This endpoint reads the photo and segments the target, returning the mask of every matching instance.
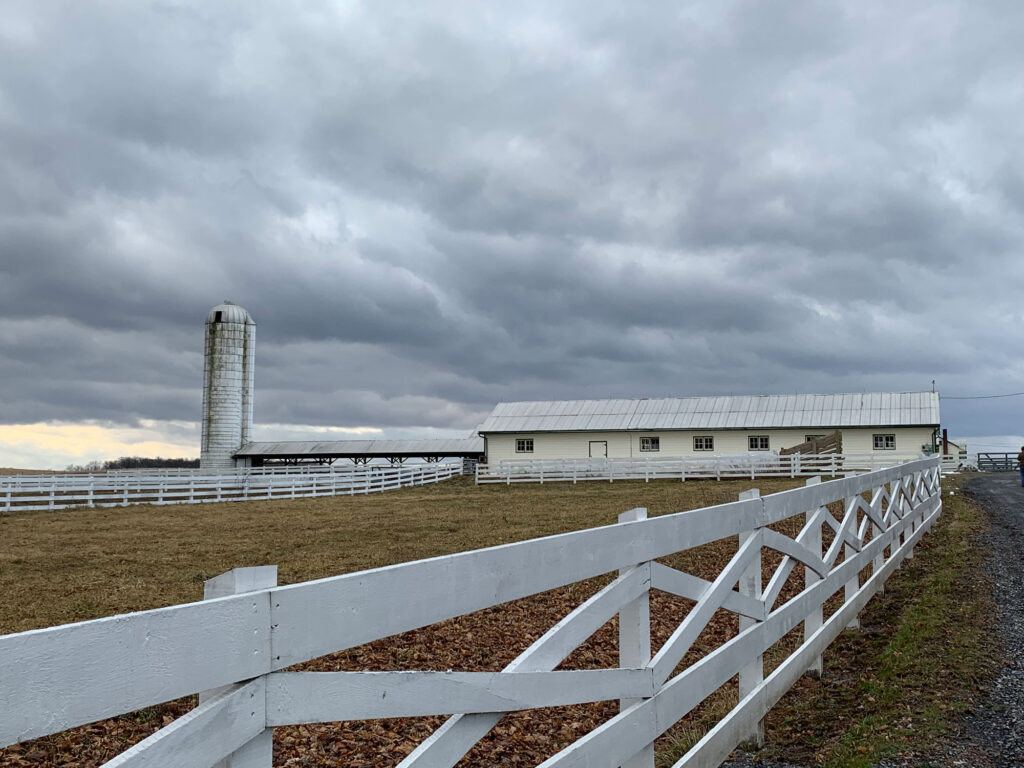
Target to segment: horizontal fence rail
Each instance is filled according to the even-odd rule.
[[[0,513],[37,510],[55,510],[78,506],[98,507],[134,504],[153,504],[157,505],[366,494],[438,482],[462,473],[462,465],[458,461],[396,466],[368,466],[331,472],[251,473],[244,474],[164,476],[151,474],[71,475],[28,475],[0,477]]]
[[[747,454],[682,457],[604,458],[562,459],[526,459],[504,460],[496,464],[476,464],[476,480],[477,484],[497,484],[600,481],[673,479],[678,480],[777,477],[825,476],[836,477],[851,472],[871,471],[921,459],[922,455],[904,456],[869,454],[798,454],[753,453]],[[956,470],[956,465],[950,462],[942,462],[943,472]]]
[[[849,625],[933,524],[941,510],[939,459],[933,458],[825,482],[815,476],[800,488],[763,497],[749,490],[736,502],[648,519],[643,508],[623,513],[616,524],[286,586],[276,586],[276,568],[237,569],[207,582],[206,601],[0,637],[0,747],[200,692],[200,706],[111,761],[110,766],[187,765],[206,768],[229,756],[250,768],[270,768],[273,727],[309,723],[443,714],[451,717],[399,763],[405,768],[451,767],[509,711],[618,699],[621,712],[543,762],[543,768],[592,766],[654,768],[654,740],[738,674],[739,696],[736,704],[674,767],[716,766],[740,741],[759,737],[763,715],[805,671],[821,669],[821,652]],[[618,575],[535,641],[501,672],[401,671],[290,672],[291,665],[611,572]],[[620,668],[558,669],[572,652],[615,615],[619,617]],[[712,581],[670,567],[656,559],[729,537],[738,541],[736,551]],[[652,654],[648,599],[651,588],[695,601],[667,641]],[[717,610],[735,614],[739,632],[691,665],[678,667]],[[802,623],[804,639],[766,676],[761,655]],[[768,550],[782,557],[770,578],[762,584],[763,557]],[[794,538],[769,527],[794,518],[802,528]],[[843,603],[826,617],[823,604],[839,593]],[[795,594],[782,602],[780,596],[793,575]]]

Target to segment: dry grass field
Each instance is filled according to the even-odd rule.
[[[626,509],[645,505],[652,516],[735,500],[739,491],[758,486],[764,495],[803,483],[790,480],[597,483],[476,487],[468,477],[433,485],[368,496],[194,505],[73,510],[0,516],[0,634],[200,599],[204,579],[238,566],[278,564],[281,584],[611,523]],[[608,579],[587,581],[309,662],[303,669],[435,669],[498,670]],[[275,765],[343,765],[367,768],[394,765],[442,721],[436,717],[280,728],[275,731]],[[839,681],[806,681],[769,718],[769,739],[820,764],[847,765],[831,758],[852,749],[832,722],[855,716],[863,698],[842,699],[847,657],[860,668],[873,664],[878,639],[861,642],[853,635],[837,662],[825,661]],[[49,765],[97,766],[186,711],[194,702],[185,699],[0,751],[0,766]],[[617,712],[614,702],[509,715],[460,765],[534,765]],[[660,764],[669,765],[735,702],[735,688],[724,690],[659,741]],[[884,637],[888,627],[895,634],[921,586],[900,572],[879,608],[873,600],[864,619]],[[613,620],[569,658],[567,668],[614,666],[617,662],[616,628]],[[735,549],[735,541],[724,541],[665,560],[711,579]],[[652,596],[652,642],[657,649],[692,604],[655,592]],[[735,618],[720,611],[683,664],[691,663],[735,632]],[[836,709],[817,717],[813,706],[826,690],[837,700]],[[797,638],[790,636],[765,657],[769,670]],[[929,574],[927,546],[907,573]]]
[[[470,478],[459,478],[444,483],[365,496],[205,504],[81,509],[0,516],[0,578],[7,598],[0,605],[0,634],[202,599],[202,581],[236,566],[277,564],[282,584],[612,523],[621,511],[646,505],[651,516],[734,500],[739,492],[756,484],[749,481],[556,484],[476,487]],[[757,481],[765,494],[795,485],[792,481]]]

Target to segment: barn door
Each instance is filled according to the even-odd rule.
[[[589,454],[591,458],[607,458],[607,441],[589,441]]]

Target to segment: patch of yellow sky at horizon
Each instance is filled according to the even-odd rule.
[[[199,454],[199,424],[195,423],[142,420],[139,426],[121,426],[92,423],[50,422],[0,425],[0,466],[23,469],[65,469],[68,465],[108,460],[126,456],[182,458],[197,458]],[[291,425],[261,425],[261,430],[267,428],[290,432],[289,439],[308,439],[317,435],[341,434],[358,435],[379,433],[381,429],[370,427],[343,428],[331,427],[302,427]]]
[[[0,425],[0,466],[30,469],[63,469],[68,465],[113,459],[122,456],[156,456],[193,458],[198,456],[200,446],[193,440],[179,442],[169,438],[156,426],[121,427],[96,424],[55,422],[26,424]]]

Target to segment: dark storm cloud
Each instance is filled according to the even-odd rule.
[[[200,400],[202,322],[209,307],[227,298],[247,306],[257,321],[257,422],[469,431],[497,400],[733,393],[921,389],[935,379],[946,392],[1016,391],[1024,375],[1021,302],[1024,115],[1019,94],[1021,6],[948,2],[769,5],[755,2],[628,5],[601,2],[496,6],[396,3],[322,5],[282,11],[274,3],[168,3],[5,4],[0,48],[0,420],[195,420]],[[962,408],[948,401],[953,431],[1007,433],[1007,401]]]

